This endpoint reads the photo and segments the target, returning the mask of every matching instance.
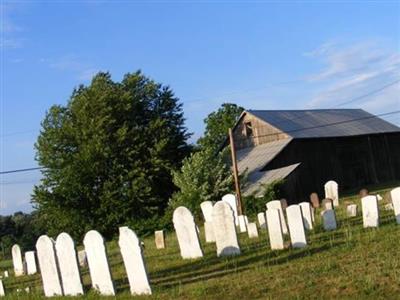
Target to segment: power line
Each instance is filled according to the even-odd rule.
[[[32,167],[34,168],[30,168],[20,169],[4,171],[0,172],[0,175],[12,173],[26,172],[31,171],[42,169],[44,168],[42,167]]]
[[[381,87],[375,90],[369,92],[365,94],[352,99],[348,101],[343,102],[333,107],[338,107],[349,104],[355,102],[359,100],[367,97],[382,91],[389,87],[394,85],[400,82],[400,79],[397,80]]]

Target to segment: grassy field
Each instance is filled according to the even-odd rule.
[[[362,229],[362,216],[347,218],[344,211],[346,203],[359,203],[358,196],[351,196],[341,199],[341,205],[336,211],[340,229],[332,232],[323,232],[318,211],[316,215],[316,228],[307,234],[308,246],[303,249],[288,249],[281,251],[271,251],[266,231],[261,231],[258,239],[248,239],[246,234],[240,234],[239,238],[242,252],[241,256],[230,258],[216,258],[215,244],[205,244],[203,234],[201,239],[205,255],[203,259],[191,260],[181,260],[175,234],[170,232],[167,236],[167,249],[157,251],[152,237],[144,239],[145,247],[145,255],[153,292],[152,296],[134,297],[140,299],[290,299],[328,299],[332,298],[351,299],[400,299],[400,225],[396,225],[393,211],[387,211],[382,208],[388,201],[387,189],[373,191],[379,193],[385,198],[380,202],[381,214],[381,226],[377,229]],[[8,295],[5,299],[42,299],[41,280],[39,275],[15,278],[11,275],[3,280]],[[107,246],[111,268],[118,296],[109,298],[130,299],[128,282],[116,241],[110,241]],[[96,299],[100,297],[90,290],[90,280],[87,269],[83,269],[82,273],[84,285],[87,292],[85,299]],[[11,261],[1,261],[0,270],[8,269],[11,273],[12,265]],[[29,294],[16,290],[30,287],[31,291]]]

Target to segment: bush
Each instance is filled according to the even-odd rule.
[[[283,179],[279,180],[276,180],[272,182],[261,187],[262,191],[262,197],[257,197],[254,195],[244,197],[243,201],[245,209],[245,214],[249,216],[254,216],[258,213],[266,210],[265,204],[270,201],[282,198],[282,187],[284,183]],[[257,192],[253,194],[258,194]]]

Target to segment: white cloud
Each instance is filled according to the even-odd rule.
[[[400,79],[400,54],[398,50],[394,50],[387,47],[378,46],[378,42],[369,41],[356,43],[349,45],[331,42],[322,45],[315,50],[306,54],[307,57],[320,61],[323,65],[320,71],[307,77],[308,81],[319,86],[316,92],[308,104],[310,108],[336,107],[340,104],[354,99],[355,101],[348,104],[347,107],[360,107],[375,113],[385,112],[398,109],[400,108],[400,83],[393,83]],[[355,100],[360,96],[370,94],[371,95]],[[394,84],[379,91],[378,90],[392,83]],[[370,93],[376,90],[376,93]]]
[[[6,50],[10,50],[19,48],[23,47],[23,45],[26,39],[20,36],[20,32],[24,29],[19,25],[15,24],[11,17],[11,13],[15,10],[15,7],[10,5],[10,3],[0,3],[1,18],[0,23],[0,34],[1,32],[0,48]]]
[[[74,55],[68,55],[55,59],[51,59],[41,58],[39,61],[42,63],[46,63],[49,67],[57,70],[62,71],[73,73],[76,79],[83,81],[88,81],[92,79],[92,78],[99,70],[91,65],[83,62]]]

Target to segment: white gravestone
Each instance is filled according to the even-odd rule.
[[[155,240],[156,248],[159,249],[165,249],[166,245],[165,244],[165,237],[164,230],[157,230],[159,231],[155,231]]]
[[[6,271],[4,271],[4,277],[7,278],[9,277],[9,273],[6,269]]]
[[[145,294],[149,295],[152,293],[147,274],[146,266],[145,264],[141,246],[140,247],[140,242],[136,234],[132,230],[127,227],[119,227],[119,245],[120,249],[123,259],[126,272],[128,276],[128,280],[130,285],[130,291],[132,295],[140,295]]]
[[[371,196],[366,196],[361,199],[362,205],[363,222],[363,226],[364,228],[371,227],[378,227],[379,225],[379,216],[378,201],[376,196],[370,195]]]
[[[347,216],[350,217],[356,217],[357,215],[357,205],[355,204],[351,204],[346,207]]]
[[[99,232],[92,230],[87,232],[84,238],[83,242],[86,252],[89,269],[92,285],[92,287],[102,295],[111,296],[115,296],[115,291],[114,286],[111,275],[109,265],[107,258],[106,251],[103,238]]]
[[[212,222],[212,215],[213,203],[210,201],[205,201],[200,204],[200,205],[203,215],[205,222]]]
[[[215,242],[215,236],[212,222],[207,222],[207,221],[204,223],[205,239],[207,243],[211,243]]]
[[[65,296],[74,296],[83,295],[83,290],[82,283],[80,275],[74,241],[67,233],[63,232],[58,235],[55,246],[61,279],[63,290]]]
[[[327,198],[332,199],[333,203],[333,204],[335,207],[339,206],[339,201],[338,188],[338,184],[334,181],[333,180],[326,182],[324,186],[325,192],[325,198]]]
[[[282,227],[280,219],[280,213],[278,209],[275,209],[271,208],[266,211],[266,218],[268,230],[270,245],[272,250],[279,250],[284,249],[284,244]]]
[[[5,296],[5,292],[2,280],[0,280],[0,297],[1,297]]]
[[[185,207],[181,206],[174,210],[173,217],[173,222],[178,241],[179,246],[181,255],[183,259],[192,259],[196,258],[203,257],[203,253],[200,244],[198,234],[192,213]]]
[[[397,224],[400,224],[400,187],[398,187],[390,191],[392,203],[393,208],[396,219]]]
[[[25,252],[25,258],[27,273],[28,275],[32,275],[37,273],[37,269],[35,256],[35,252],[33,251],[27,251],[29,252]]]
[[[305,229],[310,230],[314,229],[313,228],[313,223],[312,218],[313,220],[312,213],[312,208],[309,202],[300,202],[299,205],[301,209]]]
[[[301,210],[301,207],[298,205],[291,205],[286,208],[286,211],[291,242],[293,248],[301,248],[306,246],[307,244],[304,227],[303,218]]]
[[[335,211],[332,209],[328,209],[330,210],[325,210],[322,212],[323,226],[326,231],[335,230],[337,229],[337,225]]]
[[[25,274],[24,266],[22,258],[21,250],[19,245],[15,244],[12,248],[11,250],[12,254],[12,258],[14,270],[14,275],[17,277],[21,276]]]
[[[42,279],[44,292],[46,297],[61,296],[63,295],[63,292],[59,275],[58,265],[54,247],[54,241],[47,236],[43,235],[39,237],[36,243],[36,250],[38,262]]]
[[[333,201],[331,199],[327,198],[328,199],[323,199],[321,203],[323,209],[325,210],[334,209]]]
[[[280,218],[283,234],[287,234],[288,232],[288,231],[285,218],[280,200],[275,200],[268,202],[266,205],[267,210],[272,209],[278,209],[280,214]]]
[[[78,261],[80,266],[83,267],[87,267],[87,259],[86,252],[85,250],[81,250],[79,251],[78,252]]]
[[[232,194],[227,194],[222,197],[222,201],[224,201],[228,203],[231,207],[234,213],[235,223],[236,226],[239,226],[238,214],[237,207],[236,196]]]
[[[233,210],[229,204],[223,201],[219,201],[214,205],[212,214],[213,220],[213,226],[217,251],[217,256],[221,256],[240,255],[240,249],[237,237],[234,214]]]
[[[248,223],[247,225],[247,229],[249,238],[258,238],[258,232],[256,223]]]
[[[314,224],[315,220],[315,209],[311,204],[311,215],[312,221]]]
[[[260,229],[265,229],[267,228],[266,223],[265,213],[263,212],[261,212],[257,214],[258,224],[259,222]]]
[[[239,217],[238,215],[239,225],[239,232],[242,233],[246,232],[247,231],[246,220],[245,216],[244,215],[240,215]]]
[[[246,215],[244,217],[246,226],[247,228],[248,222],[249,224],[248,217]]]

